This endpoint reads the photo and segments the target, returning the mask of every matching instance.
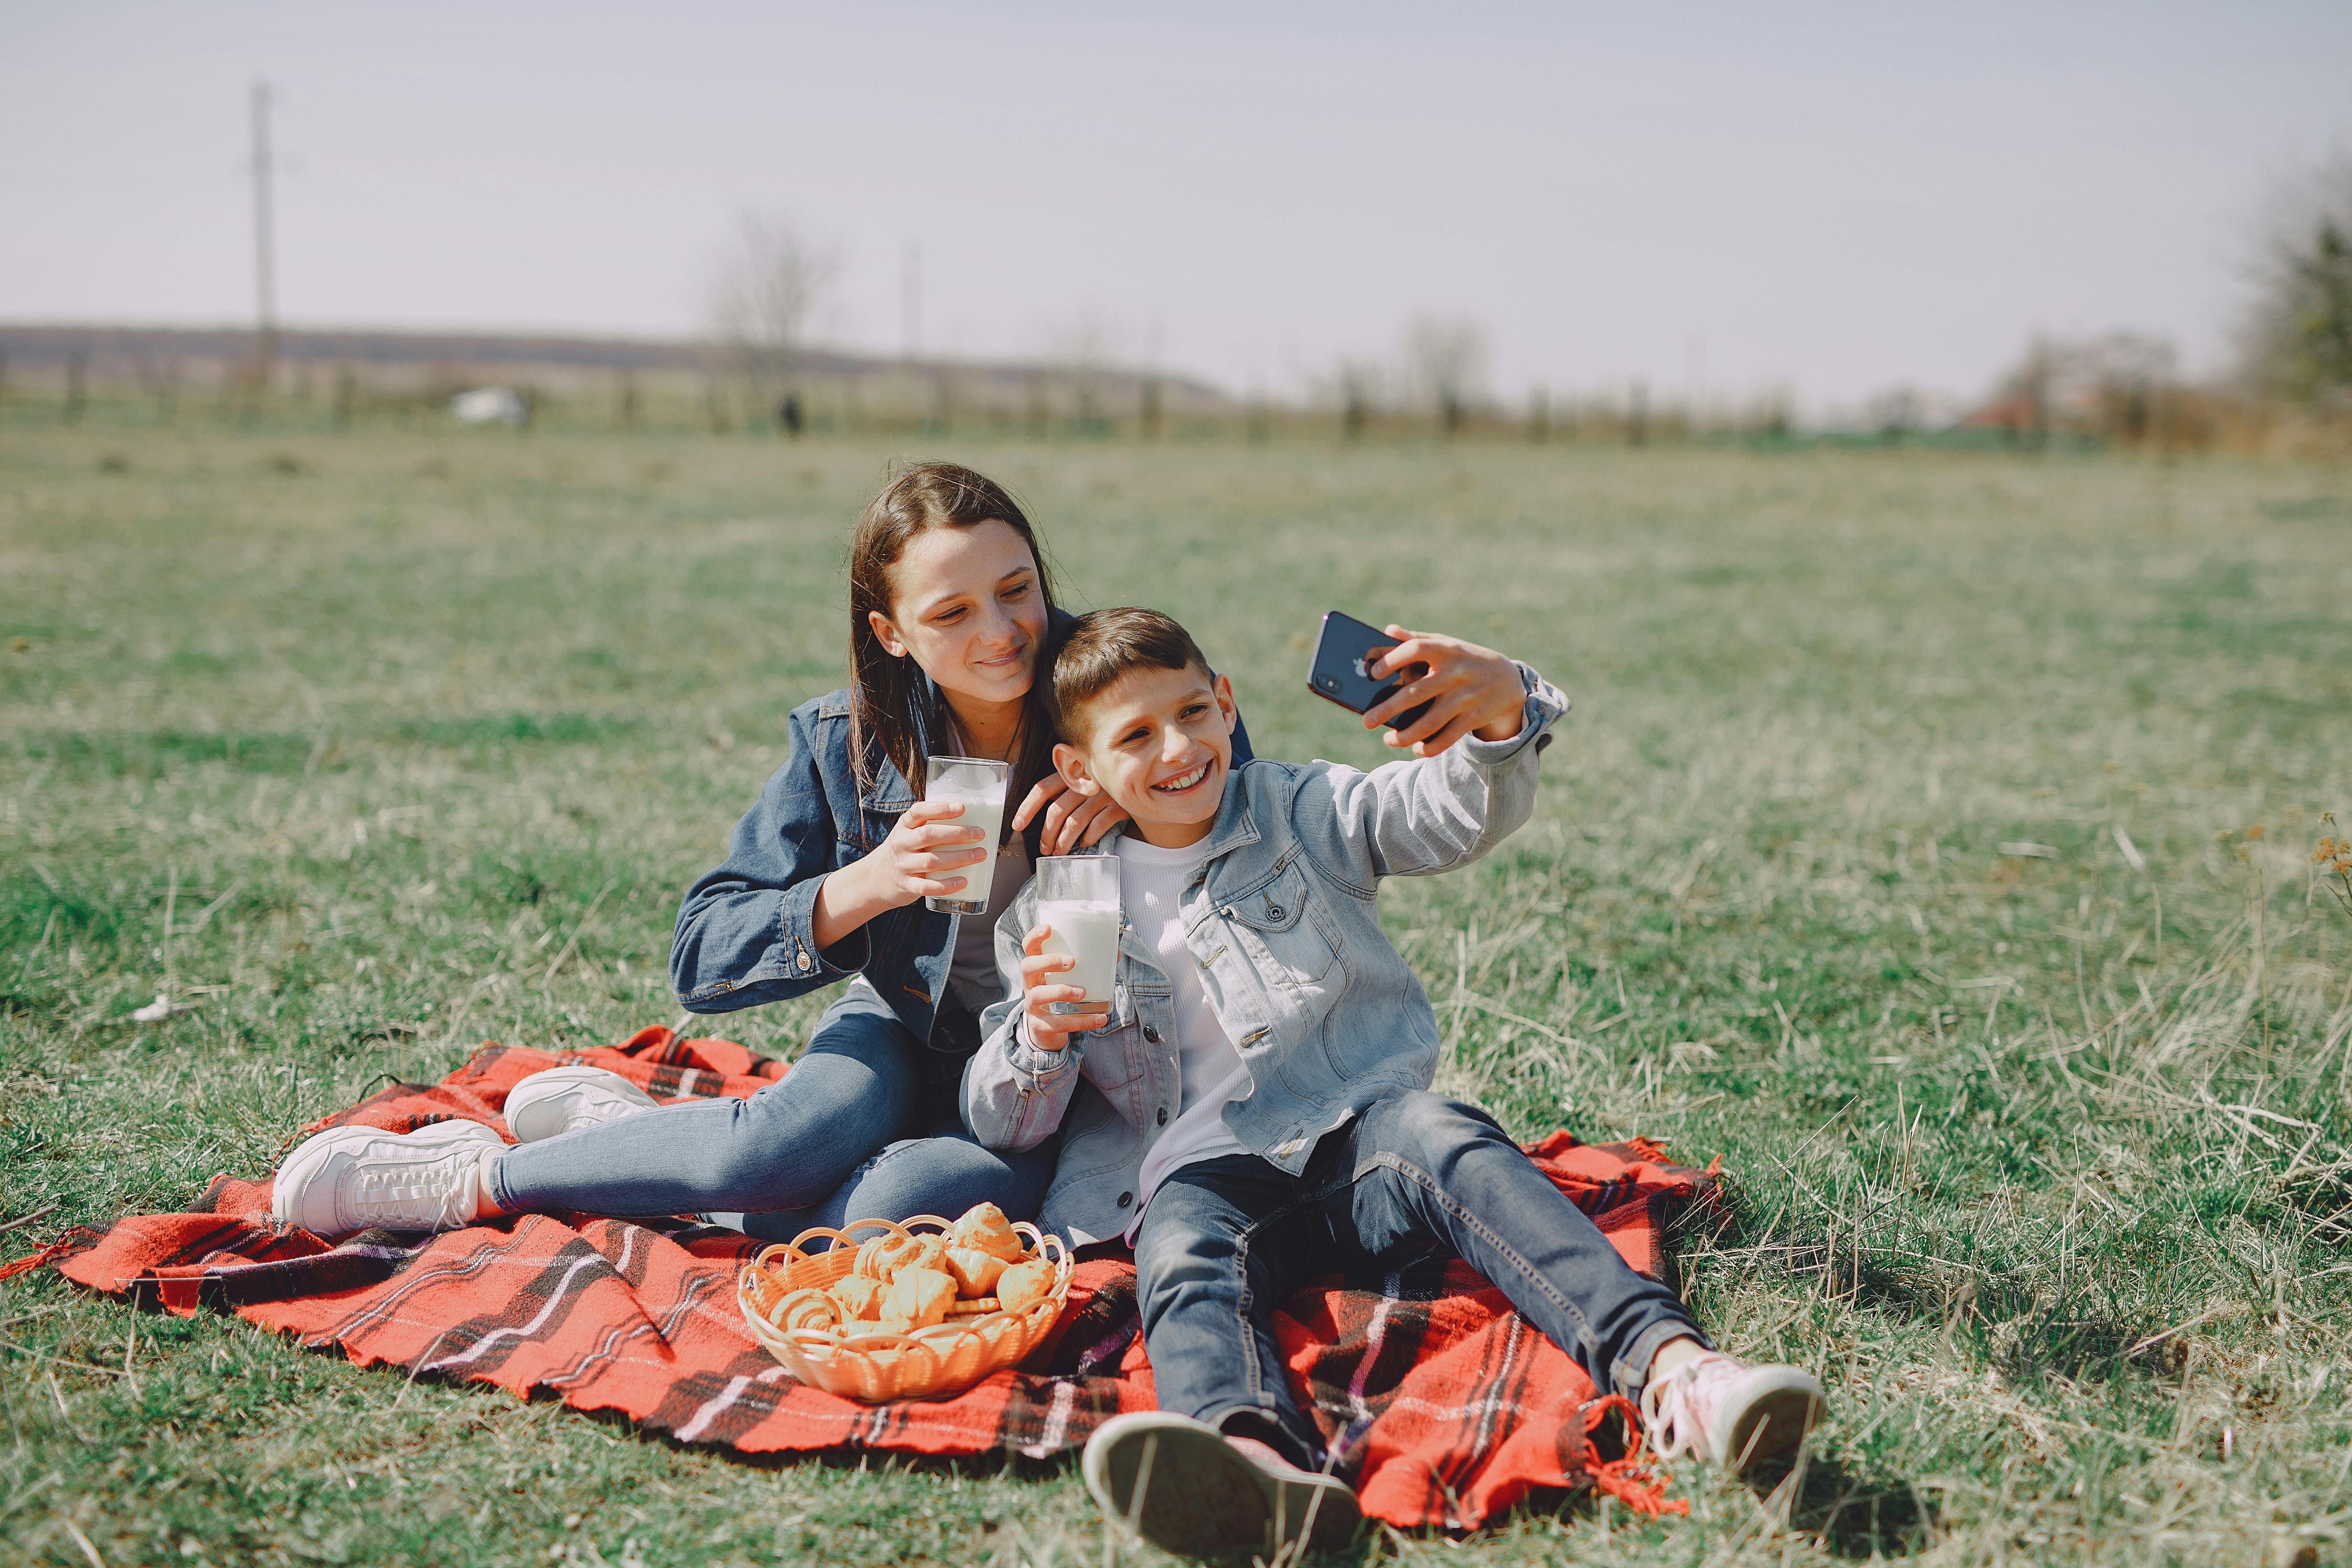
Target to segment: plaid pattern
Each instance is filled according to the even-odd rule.
[[[1154,1407],[1153,1382],[1138,1331],[1132,1262],[1114,1247],[1082,1253],[1063,1321],[1029,1362],[950,1400],[868,1407],[799,1385],[742,1328],[731,1289],[737,1268],[758,1246],[735,1233],[677,1222],[639,1223],[577,1215],[525,1215],[427,1237],[369,1231],[338,1245],[272,1224],[268,1184],[220,1176],[191,1213],[125,1217],[101,1233],[80,1230],[0,1273],[48,1263],[77,1282],[186,1314],[210,1307],[406,1375],[488,1381],[522,1396],[544,1388],[582,1411],[614,1410],[680,1439],[762,1453],[848,1447],[962,1455],[1003,1448],[1041,1458],[1080,1444],[1110,1415]],[[1321,1279],[1286,1302],[1276,1320],[1303,1406],[1316,1413],[1370,1515],[1401,1527],[1474,1528],[1534,1493],[1592,1485],[1645,1512],[1683,1510],[1638,1463],[1631,1406],[1596,1393],[1576,1363],[1512,1312],[1499,1292],[1458,1261],[1434,1261],[1384,1278]],[[736,1044],[649,1028],[618,1047],[558,1055],[489,1045],[439,1085],[394,1083],[311,1129],[353,1123],[402,1131],[460,1116],[506,1131],[499,1114],[507,1092],[526,1074],[571,1061],[611,1068],[661,1099],[752,1093],[785,1069]],[[1715,1173],[1672,1167],[1647,1141],[1596,1148],[1557,1131],[1528,1151],[1639,1269],[1660,1273],[1662,1228],[1674,1207],[1712,1196]]]

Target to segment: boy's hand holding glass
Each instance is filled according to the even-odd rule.
[[[1108,1021],[1111,1001],[1088,1002],[1087,987],[1070,983],[1079,960],[1067,952],[1048,952],[1045,947],[1052,927],[1041,924],[1026,934],[1021,968],[1024,995],[1024,1013],[1027,1039],[1038,1048],[1055,1053],[1066,1047],[1069,1036],[1100,1027]]]
[[[1366,666],[1366,674],[1381,680],[1418,664],[1427,668],[1362,715],[1366,728],[1381,728],[1395,715],[1427,701],[1431,708],[1411,726],[1384,736],[1385,745],[1410,748],[1417,758],[1437,755],[1467,734],[1487,741],[1506,741],[1518,734],[1528,692],[1517,665],[1506,655],[1454,637],[1389,625],[1383,629],[1399,642]]]
[[[1026,1013],[1033,1040],[1047,1051],[1063,1049],[1068,1034],[1093,1029],[1107,1023],[1116,984],[1121,921],[1118,859],[1112,855],[1040,858],[1036,870],[1036,926],[1027,934],[1022,968]]]

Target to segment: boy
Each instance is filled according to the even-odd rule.
[[[1317,1551],[1344,1544],[1359,1521],[1352,1492],[1329,1475],[1318,1427],[1294,1403],[1271,1311],[1307,1279],[1357,1264],[1387,1269],[1443,1246],[1463,1256],[1588,1372],[1597,1387],[1636,1397],[1663,1453],[1699,1450],[1736,1473],[1793,1447],[1819,1414],[1820,1384],[1796,1367],[1752,1367],[1713,1351],[1668,1289],[1636,1273],[1483,1110],[1428,1092],[1440,1046],[1427,995],[1378,925],[1376,883],[1468,863],[1524,822],[1533,807],[1538,753],[1567,700],[1524,666],[1457,640],[1412,633],[1373,664],[1374,677],[1423,662],[1431,671],[1367,716],[1373,722],[1443,688],[1475,693],[1464,737],[1433,736],[1422,758],[1365,772],[1328,763],[1232,764],[1233,694],[1177,623],[1150,610],[1115,608],[1079,618],[1051,669],[1056,767],[1076,793],[1108,796],[1133,822],[1101,848],[1119,858],[1124,917],[1118,1001],[1071,1012],[1086,993],[1055,979],[1073,961],[1044,952],[1033,882],[996,928],[1009,997],[983,1014],[983,1046],[965,1070],[964,1116],[982,1143],[1025,1150],[1063,1126],[1065,1143],[1039,1224],[1077,1244],[1123,1235],[1136,1249],[1139,1310],[1160,1410],[1114,1417],[1088,1443],[1082,1468],[1098,1504],[1168,1550],[1202,1555],[1274,1550],[1307,1535]]]

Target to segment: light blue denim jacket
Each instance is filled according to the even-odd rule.
[[[1381,1097],[1430,1085],[1440,1050],[1433,1013],[1423,987],[1380,927],[1375,891],[1381,878],[1444,871],[1474,860],[1528,820],[1536,796],[1538,754],[1569,700],[1523,665],[1527,696],[1522,731],[1508,742],[1461,741],[1436,758],[1394,762],[1368,773],[1339,763],[1254,761],[1233,769],[1198,871],[1181,900],[1185,938],[1213,1009],[1252,1074],[1253,1089],[1222,1113],[1239,1142],[1289,1173],[1301,1173],[1318,1140]],[[1125,928],[1110,1023],[1051,1053],[1031,1045],[1020,1030],[1022,937],[1035,923],[1034,879],[999,921],[994,942],[1008,995],[982,1016],[982,1046],[964,1069],[963,1115],[978,1141],[1002,1150],[1031,1149],[1067,1121],[1057,1169],[1038,1223],[1076,1244],[1120,1235],[1133,1216],[1142,1160],[1182,1108],[1171,986],[1150,951]]]

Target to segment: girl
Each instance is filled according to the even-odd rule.
[[[900,474],[865,510],[850,550],[850,687],[802,705],[789,716],[790,756],[736,827],[728,858],[687,892],[673,939],[672,981],[688,1010],[713,1014],[779,1001],[848,980],[785,1078],[753,1095],[661,1107],[620,1076],[590,1067],[557,1067],[519,1083],[503,1109],[520,1144],[509,1149],[486,1125],[460,1120],[399,1135],[351,1126],[320,1132],[296,1150],[278,1174],[272,1205],[278,1219],[328,1237],[363,1228],[437,1229],[509,1212],[565,1209],[628,1216],[712,1212],[763,1239],[786,1239],[813,1225],[960,1212],[988,1200],[1018,1218],[1035,1214],[1055,1165],[1055,1146],[1001,1154],[967,1137],[956,1109],[962,1067],[978,1044],[977,1015],[1003,994],[992,940],[996,919],[1028,878],[1032,857],[1093,843],[1126,815],[1106,802],[1068,794],[1052,767],[1053,731],[1034,679],[1041,650],[1069,617],[1057,608],[1032,524],[1008,493],[978,472],[931,462]],[[955,802],[922,800],[925,757],[934,752],[997,759],[1012,765],[1010,797],[1023,801],[1002,844],[982,844]],[[964,917],[929,910],[926,897],[987,898],[986,914]]]

